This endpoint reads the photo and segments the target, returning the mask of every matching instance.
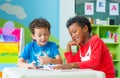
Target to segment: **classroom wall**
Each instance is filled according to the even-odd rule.
[[[30,40],[31,42],[31,37],[30,32],[28,28],[29,24],[33,19],[41,17],[46,18],[51,24],[51,33],[52,37],[50,37],[50,40],[56,42],[58,45],[59,43],[59,0],[34,0],[36,1],[32,0],[28,0],[30,1],[24,0],[1,0],[0,3],[0,27],[3,27],[4,23],[9,20],[14,22],[15,23],[15,27],[23,27],[25,30],[25,44],[29,42]]]
[[[71,39],[69,33],[66,26],[66,23],[69,18],[74,16],[75,14],[75,0],[60,0],[60,16],[59,21],[60,19],[60,25],[59,29],[61,30],[59,30],[60,32],[59,36],[60,35],[59,41],[60,43],[60,48],[65,49],[66,49],[66,46],[69,40],[70,42]]]
[[[0,3],[0,28],[2,28],[7,21],[11,21],[14,22],[15,28],[24,28],[25,44],[26,44],[31,41],[31,34],[29,30],[28,26],[31,21],[36,18],[43,17],[47,19],[51,24],[51,34],[50,41],[53,41],[57,43],[60,47],[60,52],[64,52],[63,48],[64,49],[66,49],[66,46],[69,40],[71,39],[67,29],[66,26],[66,21],[71,17],[75,15],[75,0],[43,0],[30,0],[29,2],[25,0],[1,0]],[[0,70],[1,72],[3,68],[8,67],[15,67],[16,65],[16,61],[14,63],[10,62],[4,63],[0,61]],[[3,57],[5,62],[6,62],[6,60],[10,61],[11,59],[9,60],[5,57]],[[13,58],[13,59],[15,58],[17,59],[18,56],[17,56]],[[62,55],[63,58],[63,53],[61,53]],[[3,61],[2,58],[1,60]],[[22,47],[24,47],[23,45]]]
[[[119,15],[112,15],[114,16],[110,15],[109,14],[109,7],[110,9],[109,4],[110,2],[115,3],[119,3],[119,9],[120,7],[120,1],[114,0],[106,0],[106,5],[105,10],[106,8],[105,12],[96,12],[96,1],[98,0],[89,0],[81,1],[80,3],[80,0],[76,0],[75,11],[76,14],[82,16],[90,17],[94,19],[94,22],[97,22],[95,21],[96,19],[107,20],[107,18],[114,19],[116,25],[119,25],[120,23],[120,15],[119,17],[120,13],[120,8],[119,11]],[[84,3],[86,2],[90,2],[94,3],[94,15],[84,15]]]
[[[49,40],[54,42],[59,45],[59,0],[28,0],[30,1],[26,0],[0,0],[0,28],[2,28],[7,21],[10,21],[14,22],[15,28],[22,28],[20,27],[24,28],[24,32],[25,44],[26,44],[32,40],[31,38],[31,34],[29,30],[29,24],[33,19],[41,17],[46,18],[51,24],[51,35]],[[2,53],[4,54],[0,54],[0,72],[1,72],[3,68],[8,67],[14,67],[16,66],[17,58],[18,60],[18,55],[10,55],[12,56],[6,55],[9,53]],[[24,47],[24,45],[21,46]],[[17,51],[16,54],[18,54]],[[1,73],[0,75],[1,77]]]

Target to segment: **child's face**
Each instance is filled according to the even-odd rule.
[[[37,44],[40,46],[44,46],[47,42],[49,38],[50,34],[49,30],[47,29],[49,28],[44,28],[40,27],[42,28],[35,28],[34,31],[36,33],[32,34],[32,38],[36,40]]]
[[[69,32],[73,41],[76,41],[74,42],[78,45],[83,44],[85,43],[86,33],[88,30],[85,29],[87,28],[83,27],[83,28],[78,25],[78,23],[74,23],[71,25],[70,26],[68,29]]]

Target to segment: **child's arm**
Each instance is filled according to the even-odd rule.
[[[49,58],[49,56],[47,55],[43,56],[39,56],[39,58],[41,65],[46,64],[62,64],[62,59],[60,55],[58,55],[53,59],[54,58]]]
[[[37,69],[34,62],[29,64],[22,58],[19,58],[17,65],[19,67],[21,67],[31,69]]]
[[[79,46],[78,43],[77,45],[75,41],[69,41],[67,45],[67,49],[65,53],[64,51],[64,55],[68,64],[69,63],[80,61],[79,52],[80,51],[75,51],[75,53],[72,49],[72,46]],[[77,49],[77,48],[76,47],[76,49]]]
[[[60,55],[57,55],[55,59],[50,59],[50,63],[55,64],[62,64],[62,59]]]
[[[66,52],[68,52],[72,51],[71,46],[79,46],[78,43],[77,45],[75,41],[69,41],[67,45],[67,49]]]

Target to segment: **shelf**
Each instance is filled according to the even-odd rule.
[[[100,26],[98,27],[105,28],[118,28],[118,26]]]
[[[120,43],[105,43],[108,45],[118,45]]]
[[[105,42],[103,43],[110,44],[115,44],[115,45],[120,43],[116,42],[115,42],[114,38],[100,38]]]
[[[96,26],[103,27],[107,27],[108,28],[109,27],[114,28],[118,28],[120,25],[103,25],[99,24],[97,25],[92,25],[92,27],[98,27]]]
[[[113,62],[120,62],[120,60],[113,60]]]

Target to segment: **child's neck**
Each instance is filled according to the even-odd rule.
[[[84,43],[79,45],[84,45],[85,43],[86,45],[87,41],[88,43],[91,37],[91,35],[89,34],[85,36],[87,37],[86,38]]]

